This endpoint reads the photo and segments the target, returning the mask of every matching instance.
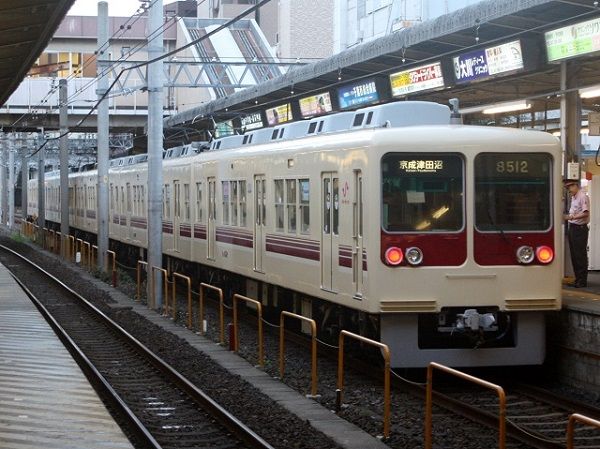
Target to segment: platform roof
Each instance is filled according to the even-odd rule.
[[[238,92],[226,98],[216,100],[176,115],[165,120],[166,127],[188,125],[193,121],[195,127],[210,127],[210,122],[261,109],[325,89],[332,89],[354,80],[377,74],[388,74],[397,69],[407,68],[488,45],[496,45],[514,38],[542,41],[544,32],[575,22],[579,22],[600,16],[600,10],[592,0],[485,0],[477,4],[360,45],[318,62],[291,70],[286,74],[254,88]],[[485,82],[472,83],[443,90],[414,95],[409,99],[422,99],[444,102],[453,97],[459,97],[462,105],[466,107],[522,97],[537,96],[558,88],[560,76],[560,65],[543,63],[534,72],[526,72]],[[597,57],[581,59],[580,81],[584,86],[588,81],[599,83],[600,61]],[[553,99],[544,96],[545,102]],[[542,46],[538,51],[545,52]]]
[[[31,67],[48,43],[75,0],[1,0],[0,5],[0,106],[4,103],[19,85]]]

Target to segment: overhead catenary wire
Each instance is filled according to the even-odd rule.
[[[270,2],[272,0],[263,0],[248,8],[233,18],[204,35],[196,39],[181,47],[175,49],[160,56],[144,62],[122,69],[118,74],[115,79],[86,115],[74,126],[76,128],[82,125],[92,114],[96,110],[98,106],[108,95],[108,94],[117,83],[122,75],[127,71],[137,69],[173,56],[179,52],[191,47],[211,37],[235,23]],[[27,157],[32,157],[45,147],[50,140],[58,140],[71,132],[67,132],[55,137],[47,140]]]

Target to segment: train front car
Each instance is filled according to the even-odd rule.
[[[373,293],[379,299],[381,340],[392,348],[392,365],[398,367],[422,367],[433,361],[455,366],[535,365],[543,362],[545,355],[545,330],[544,311],[560,309],[561,303],[562,255],[560,201],[560,148],[556,139],[542,132],[462,126],[403,129],[401,141],[391,133],[382,133],[378,139],[381,154],[379,176],[381,196],[378,206],[381,219],[380,240],[380,270],[373,281],[377,288]]]

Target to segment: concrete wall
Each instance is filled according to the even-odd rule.
[[[564,309],[560,312],[552,313],[547,316],[548,339],[548,346],[547,367],[552,370],[562,383],[578,388],[590,390],[600,394],[600,359],[584,354],[588,352],[596,354],[600,353],[600,315],[574,310]]]
[[[334,45],[334,36],[333,32],[334,22],[334,0],[280,0],[279,18],[280,28],[279,35],[278,56],[282,58],[325,58],[333,55]]]

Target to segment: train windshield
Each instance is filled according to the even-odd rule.
[[[551,175],[552,171],[551,158],[550,154],[532,153],[485,153],[477,156],[475,160],[475,198],[476,202],[475,223],[478,230],[490,232],[519,231],[543,231],[549,229],[551,224]]]
[[[462,229],[464,218],[464,164],[463,159],[459,154],[439,153],[388,153],[382,159],[382,224],[385,231],[392,232],[454,232]]]

